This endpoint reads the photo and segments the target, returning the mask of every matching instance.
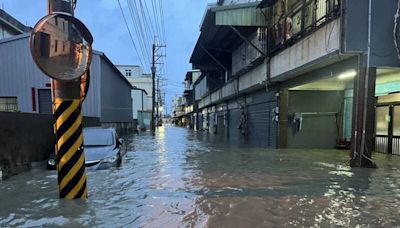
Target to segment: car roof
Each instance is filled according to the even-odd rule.
[[[115,134],[116,130],[113,128],[103,128],[95,127],[91,127],[89,128],[84,128],[83,131],[88,132],[103,132],[107,131],[110,132],[114,132]]]

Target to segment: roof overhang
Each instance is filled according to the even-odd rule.
[[[278,0],[264,0],[256,7],[259,8],[265,8],[273,6],[277,1]]]
[[[258,2],[249,2],[251,3],[238,4],[234,5],[220,6],[211,8],[211,11],[215,13],[215,25],[234,26],[251,26],[264,27],[268,26],[268,22],[266,19],[266,14],[263,9],[257,8],[260,3]]]
[[[233,26],[240,31],[242,35],[246,36],[256,31],[258,27],[266,26],[267,23],[262,11],[257,8],[259,1],[249,3],[230,5],[225,6],[211,5],[207,8],[200,30],[201,32],[196,44],[194,50],[190,59],[190,63],[194,64],[198,68],[210,68],[219,69],[219,66],[210,57],[210,52],[216,59],[222,59],[231,55],[232,51],[242,40],[230,27]]]
[[[25,33],[30,32],[31,28],[26,26],[25,26],[21,23],[6,12],[5,11],[0,9],[0,23],[2,23],[6,25],[10,28],[16,32],[21,34]]]

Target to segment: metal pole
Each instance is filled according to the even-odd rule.
[[[155,120],[154,116],[155,112],[155,75],[156,71],[155,62],[155,48],[156,48],[155,44],[153,44],[152,49],[152,65],[151,69],[152,73],[152,106],[151,123],[151,129],[154,133],[155,129]]]
[[[159,82],[159,78],[157,78],[157,113],[156,115],[157,119],[156,126],[159,126],[160,110],[159,112],[161,98],[160,95]]]
[[[54,130],[56,137],[56,148],[59,194],[60,198],[71,199],[87,199],[88,193],[86,182],[86,170],[84,153],[83,148],[82,115],[81,111],[80,88],[80,79],[73,81],[64,81],[52,80],[53,98],[53,113],[55,121],[54,126]],[[48,0],[48,13],[59,12],[69,13],[73,16],[73,5],[71,1]]]

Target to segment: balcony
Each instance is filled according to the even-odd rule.
[[[252,46],[246,42],[244,42],[240,45],[233,51],[232,56],[232,75],[238,75],[252,67],[263,60],[264,56],[259,52]],[[251,43],[255,45],[259,49],[265,52],[267,51],[267,32],[266,28],[258,28],[257,31],[252,34],[248,37]]]
[[[280,1],[271,7],[272,21],[273,25],[268,34],[268,54],[272,55],[288,46],[290,46],[298,40],[313,32],[320,27],[336,18],[340,15],[340,0],[302,0],[300,1],[288,0],[286,1]]]

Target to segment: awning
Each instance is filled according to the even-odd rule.
[[[260,2],[249,3],[225,6],[215,6],[208,8],[201,26],[201,33],[195,47],[189,62],[197,66],[201,65],[206,66],[220,67],[210,58],[209,53],[213,53],[214,57],[220,60],[230,57],[232,50],[240,38],[233,31],[227,22],[223,25],[218,25],[216,22],[216,14],[222,13],[228,15],[230,11],[245,10],[249,8],[254,11]],[[255,26],[240,26],[236,28],[244,35],[248,35],[255,31],[259,26],[253,25]],[[226,22],[235,20],[227,18]],[[251,20],[248,17],[245,21]],[[226,17],[234,17],[232,15]],[[241,13],[237,12],[238,16]]]
[[[265,13],[262,9],[256,8],[261,4],[257,1],[258,2],[253,2],[249,3],[233,5],[224,6],[220,6],[211,8],[211,12],[215,12],[215,25],[232,26],[249,26],[264,27],[268,26],[268,21],[266,20]]]

